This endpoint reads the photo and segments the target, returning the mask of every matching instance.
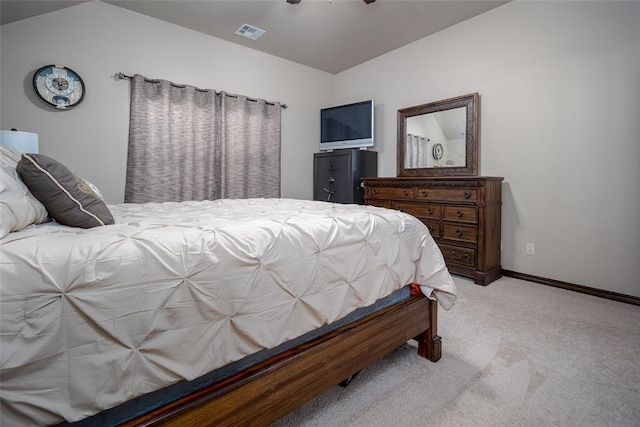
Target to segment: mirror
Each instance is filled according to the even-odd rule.
[[[397,175],[410,177],[429,176],[477,176],[478,93],[471,94],[398,110],[398,120]]]

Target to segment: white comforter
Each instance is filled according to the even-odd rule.
[[[284,199],[253,199],[135,205],[110,205],[117,224],[85,230],[50,223],[11,233],[0,241],[0,376],[0,425],[39,425],[78,420],[138,396],[184,379],[190,380],[261,349],[270,348],[313,329],[332,322],[412,282],[431,287],[443,307],[449,309],[455,300],[455,287],[437,247],[423,223],[408,215],[381,208]]]

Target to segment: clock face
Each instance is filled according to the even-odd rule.
[[[436,160],[440,160],[443,156],[444,152],[444,148],[441,143],[435,143],[432,149],[432,154],[434,159]]]
[[[71,108],[77,105],[84,99],[85,91],[84,82],[77,73],[70,69],[62,66],[52,65],[48,65],[40,68],[34,75],[33,80],[34,88],[40,99],[50,106],[59,109],[63,110]]]

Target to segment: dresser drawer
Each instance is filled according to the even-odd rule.
[[[478,228],[474,226],[470,226],[458,224],[453,224],[443,223],[443,231],[442,238],[449,239],[464,242],[477,243],[478,235]]]
[[[416,197],[418,200],[459,201],[466,201],[473,202],[477,201],[477,189],[460,189],[438,188],[416,188]]]
[[[414,199],[414,188],[404,188],[382,187],[374,187],[369,189],[369,197],[376,199],[396,199],[409,200]]]
[[[432,237],[437,238],[441,237],[441,232],[440,223],[435,221],[422,220],[424,221],[422,221],[427,227]]]
[[[393,202],[393,206],[397,209],[419,218],[424,219],[434,219],[439,220],[441,216],[441,206],[438,204],[429,204],[406,202]]]
[[[373,206],[385,208],[389,208],[389,209],[393,208],[392,205],[392,201],[390,200],[377,200],[373,199],[368,202],[368,204]]]
[[[439,246],[446,262],[450,262],[454,264],[464,265],[466,266],[475,267],[475,250],[470,248],[463,248],[441,244]]]
[[[477,206],[467,206],[445,205],[443,219],[452,221],[456,221],[470,223],[477,223],[478,219],[477,210]]]

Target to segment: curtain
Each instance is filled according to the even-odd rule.
[[[280,123],[281,107],[279,103],[271,103],[209,90],[203,90],[190,86],[177,85],[165,80],[150,80],[140,75],[134,75],[131,84],[131,111],[125,194],[125,203],[135,203],[198,200],[225,198],[280,197]]]
[[[280,103],[270,104],[263,100],[251,100],[244,96],[230,96],[223,93],[221,97],[223,114],[225,118],[221,123],[220,153],[219,172],[221,198],[280,197],[281,155],[281,107]]]
[[[427,166],[427,155],[428,151],[426,138],[417,135],[407,134],[405,153],[405,168],[423,168]]]

